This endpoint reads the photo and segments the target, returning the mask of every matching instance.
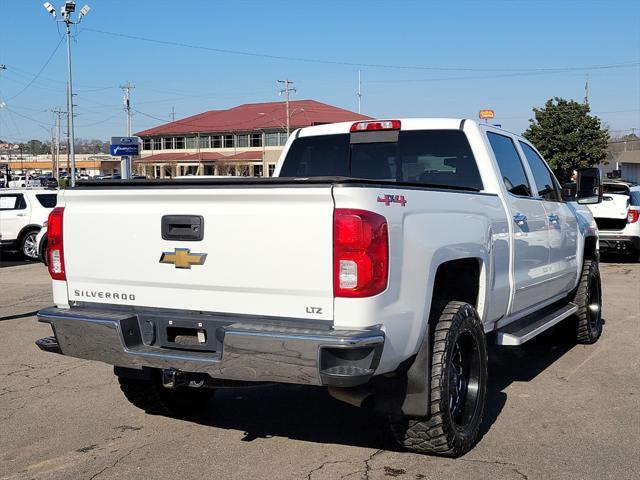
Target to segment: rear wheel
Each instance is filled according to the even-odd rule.
[[[485,335],[476,310],[467,303],[452,301],[446,305],[435,327],[432,352],[429,417],[422,419],[418,419],[401,416],[391,417],[391,428],[399,444],[412,451],[452,457],[457,457],[469,451],[477,440],[486,400],[487,382],[487,352]]]
[[[161,385],[161,372],[153,371],[149,379],[141,379],[118,376],[120,388],[130,403],[150,414],[169,416],[186,417],[191,416],[203,410],[214,394],[215,390],[206,388],[178,387],[170,390]]]
[[[602,314],[602,305],[601,282],[597,260],[586,260],[583,265],[580,281],[574,296],[573,302],[578,306],[578,310],[575,315],[576,323],[576,339],[578,343],[587,344],[594,344],[600,337],[603,329]]]
[[[38,256],[37,251],[37,244],[36,237],[37,239],[38,230],[30,230],[23,235],[21,241],[20,246],[21,252],[27,259],[32,260],[37,260]]]

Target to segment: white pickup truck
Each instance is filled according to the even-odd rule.
[[[533,146],[524,139],[500,129],[461,119],[405,119],[324,125],[300,129],[290,136],[276,170],[276,179],[203,179],[79,182],[77,188],[62,190],[48,222],[48,254],[55,306],[39,311],[39,321],[52,324],[54,336],[37,341],[40,349],[112,364],[126,398],[148,412],[185,415],[205,406],[216,388],[270,382],[327,386],[333,397],[385,411],[398,442],[413,451],[452,456],[464,454],[476,441],[487,397],[487,339],[506,346],[520,345],[564,319],[574,324],[578,343],[595,343],[602,331],[597,229],[589,210],[580,204],[600,201],[600,176],[594,168],[579,172],[577,202],[563,202],[558,182]]]

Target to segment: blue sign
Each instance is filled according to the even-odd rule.
[[[136,137],[112,137],[110,147],[110,154],[114,156],[134,156],[139,155],[139,139]]]

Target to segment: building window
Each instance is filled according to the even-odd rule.
[[[189,149],[194,149],[198,148],[197,137],[187,137],[186,140],[186,148]]]
[[[250,135],[250,146],[253,147],[261,147],[262,145],[262,134],[258,133],[259,134],[256,134],[255,133]]]
[[[280,132],[279,135],[279,141],[278,145],[283,146],[286,144],[288,137],[286,132]]]
[[[166,149],[173,149],[173,138],[163,138],[163,148]]]
[[[200,136],[199,139],[199,144],[200,148],[210,148],[210,137],[208,136]]]
[[[253,176],[257,177],[261,177],[262,175],[262,165],[253,164]]]
[[[236,140],[237,138],[237,146],[240,147],[248,147],[249,145],[249,135],[247,134],[240,134],[242,135],[237,135]]]
[[[162,139],[160,138],[154,138],[153,141],[153,149],[156,150],[161,150],[162,148]]]
[[[222,136],[220,135],[212,135],[211,138],[211,148],[222,148]]]
[[[265,140],[266,146],[278,146],[279,144],[279,133],[275,132],[277,133],[266,133],[265,136]]]
[[[142,149],[145,150],[151,150],[151,139],[148,138],[144,138],[142,142]]]
[[[267,176],[272,177],[275,170],[275,165],[271,164],[269,166],[268,164],[268,169],[269,175]]]
[[[232,135],[225,135],[223,136],[224,148],[234,148],[234,136]]]
[[[185,147],[185,138],[183,137],[175,137],[174,142],[174,148],[177,149],[184,149]]]

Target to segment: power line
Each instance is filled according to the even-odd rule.
[[[196,45],[181,42],[157,39],[90,28],[84,28],[83,30],[106,35],[166,45],[209,51],[219,53],[263,58],[270,59],[312,63],[374,68],[414,70],[448,71],[490,72],[495,71],[509,72],[562,71],[580,71],[615,68],[622,68],[640,65],[638,61],[611,64],[576,67],[544,68],[524,68],[520,69],[451,67],[442,67],[411,65],[375,64],[300,57],[296,57],[226,49]]]
[[[9,101],[14,99],[20,95],[24,92],[37,80],[40,75],[48,65],[53,58],[55,54],[64,40],[64,36],[61,36],[58,43],[47,59],[43,65],[40,69],[26,86],[21,90],[17,93],[11,97],[7,99]]]
[[[511,77],[519,77],[551,75],[555,74],[570,73],[580,71],[627,68],[640,66],[640,62],[625,64],[587,68],[568,67],[565,69],[559,69],[551,71],[541,70],[522,71],[511,73],[500,73],[484,75],[462,76],[457,76],[433,78],[405,79],[394,79],[372,80],[366,83],[423,83],[445,81],[487,79]]]

